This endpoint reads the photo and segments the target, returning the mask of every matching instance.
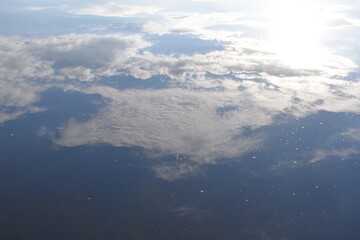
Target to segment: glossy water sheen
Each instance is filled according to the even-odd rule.
[[[246,3],[231,1],[179,1],[151,3],[141,0],[135,2],[63,1],[52,3],[40,1],[4,1],[0,13],[0,239],[9,240],[147,239],[226,240],[248,240],[359,239],[360,195],[360,115],[359,46],[360,6],[357,2],[336,0],[330,2],[260,1]]]

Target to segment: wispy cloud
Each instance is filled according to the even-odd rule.
[[[346,131],[341,133],[340,135],[342,136],[350,139],[357,142],[360,142],[360,129],[356,128],[351,128]]]
[[[202,171],[200,167],[194,164],[182,162],[176,162],[171,164],[167,163],[159,164],[153,166],[152,168],[155,173],[157,177],[168,181],[172,181],[185,178],[192,177],[197,175]]]
[[[319,150],[315,152],[313,158],[308,162],[310,163],[314,163],[328,159],[330,157],[337,157],[341,160],[346,160],[352,155],[356,154],[360,154],[360,153],[359,149],[355,148],[345,148],[341,149],[337,149],[331,150],[330,151],[327,149]]]
[[[37,6],[25,7],[24,10],[33,11],[50,10],[59,10],[64,11],[68,9],[70,7],[67,5],[57,5],[55,6]]]
[[[16,119],[17,118],[25,114],[32,113],[36,113],[41,112],[46,110],[46,109],[34,106],[30,105],[25,105],[27,106],[12,108],[10,111],[6,108],[8,107],[0,106],[0,124],[7,121]]]
[[[132,5],[128,5],[115,2],[108,2],[108,3],[92,6],[85,8],[73,10],[70,10],[70,13],[77,14],[85,14],[101,16],[114,17],[142,17],[148,15],[152,15],[157,13],[163,9],[156,7],[152,7]]]

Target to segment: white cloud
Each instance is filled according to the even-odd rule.
[[[0,123],[7,122],[5,121],[13,120],[25,114],[30,113],[35,113],[45,111],[45,109],[38,107],[29,105],[29,106],[22,107],[18,108],[15,110],[7,111],[6,108],[1,108],[0,106]]]
[[[152,167],[152,168],[155,173],[157,177],[168,181],[172,181],[185,178],[191,177],[199,174],[201,171],[200,167],[196,165],[188,163],[182,162],[175,162],[177,163],[167,164],[159,164]]]
[[[29,38],[13,37],[1,37],[0,53],[2,57],[0,61],[0,105],[17,107],[14,112],[0,111],[0,122],[10,120],[29,112],[41,111],[34,107],[41,92],[63,79],[84,81],[88,82],[88,88],[78,88],[76,83],[69,81],[63,84],[63,88],[88,94],[99,94],[109,100],[108,105],[86,122],[70,121],[60,129],[60,137],[54,140],[58,145],[73,146],[104,143],[122,147],[140,147],[160,155],[178,154],[188,156],[193,163],[178,163],[153,166],[154,173],[159,177],[170,181],[199,173],[201,164],[213,163],[223,158],[234,158],[260,147],[265,136],[259,135],[248,135],[246,130],[259,128],[273,124],[275,116],[285,113],[300,117],[322,110],[334,112],[347,112],[360,113],[360,83],[333,79],[334,75],[345,76],[357,67],[352,61],[333,53],[329,53],[329,61],[309,68],[301,68],[284,63],[266,50],[259,39],[242,38],[238,35],[227,34],[222,39],[221,32],[207,32],[195,27],[192,31],[199,31],[199,36],[205,39],[220,39],[229,41],[224,45],[224,50],[200,54],[175,56],[155,54],[148,51],[140,52],[151,44],[138,35],[114,35],[77,34]],[[167,75],[170,79],[173,88],[157,90],[117,90],[110,87],[96,86],[96,80],[106,76],[116,76],[121,74],[130,75],[144,80],[157,75]],[[346,157],[357,152],[352,148],[329,153],[318,151],[311,162],[319,161],[331,155]],[[185,30],[187,26],[180,23],[176,31]],[[37,84],[35,79],[46,80],[47,84]],[[221,15],[215,15],[211,16],[217,24]],[[180,20],[188,16],[178,16]],[[230,14],[229,21],[235,17]]]
[[[293,105],[291,109],[287,110],[295,114],[299,114],[304,116],[311,113],[321,110],[332,112],[343,112],[360,113],[360,99],[357,94],[360,83],[358,82],[351,82],[340,80],[331,79],[324,77],[297,77],[279,78],[270,76],[266,79],[271,83],[278,87],[282,94],[287,95],[293,99],[298,101],[298,103]]]
[[[53,74],[53,71],[51,67],[51,63],[43,61],[38,61],[38,56],[31,54],[28,50],[28,43],[25,38],[17,37],[8,37],[0,36],[0,76],[1,80],[11,80],[9,81],[25,78],[42,78]]]
[[[143,40],[140,35],[134,35],[126,36],[118,34],[108,35],[82,34],[70,34],[68,35],[54,36],[43,38],[39,38],[31,39],[28,49],[34,55],[43,60],[52,62],[54,67],[58,69],[69,67],[76,67],[83,66],[83,67],[99,69],[105,67],[117,58],[125,56],[129,58],[136,54],[139,49],[150,46],[150,43]]]
[[[355,128],[351,128],[346,131],[341,133],[340,135],[345,137],[348,138],[349,138],[357,142],[360,142],[360,129]]]
[[[301,104],[291,106],[293,112],[324,110],[358,112],[359,106],[359,82],[349,82],[328,78],[334,75],[344,76],[357,66],[349,60],[338,56],[334,56],[328,66],[323,66],[313,69],[299,69],[284,65],[269,54],[263,51],[259,42],[246,39],[235,40],[227,45],[224,50],[189,56],[184,55],[178,56],[157,55],[146,51],[142,53],[138,51],[152,44],[144,41],[140,35],[132,35],[126,36],[118,35],[71,34],[41,38],[0,37],[1,44],[0,51],[2,56],[0,66],[1,86],[10,90],[1,92],[0,97],[3,105],[26,105],[37,101],[38,95],[44,88],[24,80],[28,78],[36,78],[58,80],[65,77],[82,81],[92,81],[103,76],[110,76],[125,73],[144,80],[156,75],[168,75],[176,86],[195,88],[210,88],[219,87],[229,89],[236,89],[240,87],[247,87],[247,91],[253,90],[254,100],[260,96],[254,92],[264,91],[259,84],[255,84],[250,81],[235,81],[229,78],[209,77],[207,73],[218,75],[230,74],[244,79],[244,72],[259,73],[259,77],[276,87],[279,91],[267,91],[272,97],[289,105],[290,99],[295,98],[300,100]],[[262,105],[266,103],[260,99],[258,104]],[[313,105],[317,102],[322,104]]]
[[[333,135],[330,142],[333,146],[317,150],[313,155],[312,159],[310,159],[309,163],[314,163],[325,160],[332,157],[337,157],[341,160],[343,161],[349,159],[352,155],[356,155],[360,154],[360,150],[359,149],[354,143],[359,143],[360,141],[360,129],[356,128],[350,128],[346,130],[337,134]],[[347,143],[347,147],[336,147],[337,143],[335,140],[338,141]]]
[[[0,89],[1,87],[0,96],[0,105],[5,106],[13,106],[22,107],[34,102],[38,100],[38,95],[44,88],[36,86],[34,86],[31,84],[25,82],[19,81],[6,81],[0,80]]]
[[[89,93],[98,93],[112,100],[109,105],[90,121],[84,122],[70,121],[61,131],[61,136],[55,143],[66,146],[74,146],[86,144],[108,143],[115,146],[136,146],[165,155],[177,154],[190,156],[192,161],[208,163],[223,157],[235,157],[260,145],[261,136],[241,136],[245,127],[254,128],[270,124],[272,121],[270,111],[259,108],[253,109],[251,99],[246,98],[245,93],[237,92],[228,94],[220,92],[196,91],[181,89],[147,90],[134,90],[120,91],[106,87],[95,87],[85,91]],[[217,107],[235,104],[239,107],[239,111],[228,112],[224,115],[218,115]],[[276,111],[278,106],[274,106],[273,111]]]
[[[63,11],[69,8],[69,6],[67,5],[58,5],[56,6],[45,6],[47,7],[41,6],[37,6],[25,7],[24,9],[29,11],[33,11],[50,10],[63,10]]]
[[[26,78],[49,78],[53,79],[62,77],[77,78],[78,80],[89,81],[98,76],[105,75],[112,71],[113,64],[115,60],[136,56],[139,49],[147,47],[152,44],[143,40],[140,35],[134,35],[126,36],[117,34],[117,35],[74,34],[68,35],[53,36],[41,38],[0,37],[1,46],[0,51],[2,57],[0,60],[0,75],[3,80],[9,81]],[[61,74],[57,75],[58,70]],[[121,69],[121,66],[116,67]]]
[[[3,79],[0,79],[0,123],[3,122],[15,119],[27,113],[33,113],[37,112],[44,111],[44,109],[32,105],[39,100],[39,96],[41,92],[46,90],[49,86],[45,85],[41,86],[36,85],[22,81],[17,80],[7,81]]]
[[[157,13],[162,10],[160,9],[162,8],[153,7],[141,6],[131,5],[127,5],[119,3],[113,2],[109,2],[107,3],[93,6],[81,9],[73,10],[70,11],[70,13],[77,14],[85,14],[101,16],[116,17],[142,17],[148,15],[152,15]]]
[[[304,70],[287,67],[272,59],[270,55],[262,52],[254,46],[247,45],[248,52],[234,46],[221,51],[215,51],[205,54],[197,54],[190,56],[168,56],[138,51],[150,45],[139,36],[71,34],[67,35],[31,39],[13,38],[2,38],[4,55],[2,69],[3,80],[0,82],[7,91],[2,91],[0,95],[1,105],[10,106],[31,106],[39,99],[39,93],[47,89],[45,85],[39,86],[25,79],[29,77],[46,78],[55,81],[65,78],[91,81],[106,76],[113,76],[122,72],[145,80],[156,75],[168,75],[175,86],[182,87],[159,90],[130,90],[122,91],[107,87],[90,87],[86,89],[77,89],[67,82],[67,87],[86,93],[97,93],[111,100],[107,107],[87,122],[70,122],[62,131],[57,143],[66,146],[75,146],[85,144],[107,143],[117,146],[139,146],[152,151],[160,151],[163,155],[172,154],[188,155],[196,162],[212,162],[217,159],[235,157],[253,149],[261,143],[261,136],[243,136],[244,129],[255,129],[272,124],[275,116],[281,113],[290,113],[296,116],[303,116],[320,110],[360,112],[359,83],[328,78],[333,74],[344,75],[351,70],[352,65],[342,58],[338,59],[339,63],[333,65],[331,70]],[[17,56],[27,56],[31,61],[14,61]],[[216,77],[225,74],[231,74],[226,77]],[[254,72],[257,78],[251,77]],[[232,79],[237,76],[242,79]],[[216,74],[211,76],[206,73]]]
[[[334,27],[338,28],[344,26],[358,26],[358,20],[350,17],[343,13],[343,8],[322,4],[298,3],[278,4],[262,11],[240,11],[209,13],[191,13],[165,12],[160,15],[164,18],[148,22],[143,25],[143,32],[162,35],[167,34],[191,34],[203,39],[227,42],[226,46],[236,49],[235,53],[243,57],[243,64],[249,56],[244,55],[245,50],[255,51],[250,57],[256,57],[250,63],[255,62],[255,69],[262,64],[266,66],[266,62],[276,63],[275,65],[269,66],[267,72],[279,67],[290,69],[295,72],[310,72],[314,71],[323,72],[331,71],[334,65],[337,70],[341,65],[349,67],[356,67],[354,63],[345,58],[341,58],[333,49],[324,47],[333,38],[340,35]],[[236,22],[237,28],[225,28],[229,26],[233,26]]]
[[[100,76],[108,75],[112,70],[110,65],[114,59],[124,56],[130,57],[137,54],[137,50],[151,45],[145,41],[138,35],[127,36],[117,35],[107,35],[71,34],[69,35],[55,36],[40,38],[8,37],[0,36],[0,106],[9,107],[13,106],[17,108],[13,112],[1,111],[0,121],[5,121],[13,119],[29,112],[35,112],[33,104],[39,100],[39,94],[52,86],[59,80],[64,79],[65,77],[82,81],[91,81]]]
[[[320,111],[360,113],[360,83],[337,80],[333,76],[343,77],[358,68],[354,62],[338,53],[338,49],[327,49],[313,39],[313,35],[321,35],[319,31],[329,31],[326,35],[344,36],[335,31],[350,26],[360,26],[359,20],[346,14],[346,9],[337,7],[325,8],[317,6],[316,11],[299,13],[275,16],[261,4],[262,11],[254,10],[257,4],[253,4],[253,11],[243,11],[239,6],[246,3],[234,3],[233,11],[205,13],[168,12],[161,8],[121,4],[112,2],[74,10],[66,6],[26,8],[32,11],[51,9],[63,10],[74,14],[113,17],[136,17],[143,22],[142,33],[130,35],[110,34],[101,35],[91,34],[75,34],[41,37],[0,37],[0,122],[11,120],[26,114],[44,110],[35,106],[41,93],[51,86],[60,86],[59,80],[68,79],[60,85],[65,89],[90,94],[100,94],[108,100],[107,105],[86,122],[69,121],[60,130],[60,135],[55,141],[58,145],[69,146],[104,143],[122,147],[141,147],[158,156],[177,154],[190,157],[187,162],[180,161],[156,165],[152,168],[158,177],[170,181],[195,175],[201,172],[201,165],[215,162],[223,158],[234,158],[260,147],[265,136],[248,134],[248,129],[257,129],[273,124],[276,116],[283,113],[301,117]],[[186,34],[205,40],[215,40],[222,44],[224,49],[190,56],[184,54],[177,56],[152,53],[145,49],[153,43],[144,40],[143,34]],[[173,88],[157,90],[117,90],[110,87],[96,86],[96,80],[109,76],[117,76],[122,74],[145,80],[158,75],[167,75]],[[334,155],[345,159],[354,154],[360,154],[356,148],[331,150],[318,150],[309,162],[317,162]],[[359,141],[359,129],[351,129],[341,135]],[[86,82],[87,88],[76,87],[80,84],[75,80]],[[269,35],[275,35],[275,40],[269,44]],[[277,46],[286,50],[279,53]],[[37,84],[37,79],[47,82]],[[321,40],[332,41],[334,37]],[[152,17],[149,22],[146,17]]]
[[[359,149],[355,148],[346,148],[342,149],[338,149],[330,150],[330,151],[327,149],[319,150],[315,152],[313,158],[308,162],[311,163],[315,163],[320,161],[325,160],[330,157],[337,157],[341,159],[339,160],[344,160],[348,159],[351,155],[360,154],[360,153]]]
[[[312,66],[308,68],[301,68],[289,65],[276,58],[273,54],[267,52],[261,41],[254,39],[229,37],[223,51],[214,51],[204,54],[174,56],[160,55],[147,52],[140,53],[139,50],[148,47],[151,43],[143,40],[140,35],[131,35],[127,36],[119,35],[71,34],[66,35],[27,39],[21,38],[1,38],[4,48],[2,61],[3,71],[0,67],[0,72],[7,80],[11,77],[17,78],[21,76],[26,77],[54,77],[54,71],[61,77],[75,78],[82,81],[90,81],[103,76],[115,75],[119,72],[124,72],[137,78],[147,79],[155,75],[165,74],[177,81],[183,82],[191,76],[197,78],[204,75],[208,72],[219,75],[228,74],[240,74],[245,71],[264,73],[276,76],[321,76],[328,77],[334,75],[344,76],[357,66],[350,60],[329,53],[328,60],[322,64]],[[218,19],[218,15],[212,18]]]
[[[131,37],[116,35],[105,35],[101,36],[93,35],[80,35],[73,34],[69,35],[57,36],[41,38],[6,37],[0,35],[0,106],[2,106],[0,113],[0,122],[3,122],[14,119],[27,113],[37,112],[43,110],[33,106],[40,98],[39,94],[52,86],[58,80],[66,77],[83,81],[89,81],[102,74],[107,74],[108,68],[105,67],[119,54],[126,54],[129,56],[136,54],[137,47],[143,47],[150,46],[137,35]],[[59,76],[56,71],[61,74]]]
[[[251,15],[244,12],[229,12],[207,13],[199,14],[201,13],[193,13],[171,12],[165,12],[161,14],[162,19],[156,21],[152,21],[148,22],[143,25],[143,31],[148,33],[161,35],[165,34],[176,33],[190,33],[198,36],[204,39],[214,38],[215,37],[219,40],[227,40],[226,37],[230,34],[220,30],[208,30],[209,27],[219,25],[234,24],[234,23],[238,24],[251,25],[249,26],[257,25],[257,23],[246,18]],[[230,35],[234,35],[235,31]]]
[[[67,67],[60,69],[60,72],[69,78],[74,79],[75,79],[86,82],[93,80],[95,78],[95,74],[91,71],[91,69],[79,66],[77,67]]]
[[[174,88],[158,90],[128,90],[122,91],[107,87],[93,87],[78,90],[88,94],[97,93],[110,100],[109,104],[90,120],[85,122],[71,121],[60,130],[60,138],[56,139],[57,144],[65,146],[75,146],[89,144],[107,143],[116,146],[125,146],[130,147],[137,146],[162,155],[178,154],[188,156],[190,160],[199,164],[212,163],[222,158],[230,158],[237,157],[260,146],[264,137],[260,135],[251,136],[244,134],[246,129],[256,129],[273,124],[275,117],[282,113],[291,114],[298,117],[303,117],[321,110],[336,112],[349,112],[360,113],[360,101],[358,97],[349,95],[348,89],[359,88],[359,83],[324,78],[304,77],[267,77],[265,82],[257,82],[251,79],[239,81],[228,78],[216,79],[208,86],[201,84],[202,80],[207,83],[213,79],[205,76],[203,80],[195,78],[191,80],[195,84],[206,89],[184,89]],[[158,175],[165,179],[170,177],[167,173],[173,170],[178,179],[196,172],[197,167],[177,165],[165,166],[160,165],[155,170]],[[312,161],[318,161],[326,157],[319,152]],[[332,155],[346,156],[347,152],[332,152]],[[222,90],[213,89],[214,86],[223,86]]]

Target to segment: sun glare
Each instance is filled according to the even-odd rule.
[[[272,52],[276,54],[280,61],[295,67],[304,68],[309,68],[321,65],[323,65],[326,60],[328,55],[326,49],[322,47],[320,41],[325,29],[325,22],[322,18],[321,9],[314,5],[307,3],[289,1],[287,2],[283,2],[270,11],[270,18],[272,19],[269,24],[269,29],[270,37],[267,48]]]

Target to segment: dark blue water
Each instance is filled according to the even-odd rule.
[[[297,26],[272,26],[278,19],[264,4],[259,2],[247,3],[246,9],[236,4],[199,1],[158,3],[147,1],[119,2],[108,5],[96,0],[71,2],[61,1],[50,3],[17,0],[9,3],[5,0],[0,15],[0,240],[323,240],[360,240],[360,119],[358,31],[359,7],[344,8],[345,1],[336,0],[341,6],[329,5],[317,6],[304,14],[314,21],[314,30],[299,29],[306,35],[319,31],[319,42],[312,42],[313,36],[306,36],[302,50],[320,44],[326,54],[314,51],[314,66],[309,66],[303,57],[290,56],[291,64],[281,57],[281,50],[288,49],[291,54],[300,54],[301,41],[291,42],[278,52],[266,41],[279,31],[290,42],[300,24],[289,14],[289,23]],[[76,14],[83,9],[90,14]],[[258,9],[269,10],[269,15]]]
[[[79,120],[86,121],[86,115],[97,113],[100,106],[92,103],[100,96],[58,91],[53,89],[43,94],[40,105],[48,107],[49,111],[29,115],[3,124],[0,129],[1,143],[0,170],[0,239],[191,239],[356,239],[360,234],[358,224],[360,193],[359,187],[360,177],[359,154],[351,154],[344,161],[338,156],[328,156],[325,161],[309,163],[311,155],[305,147],[322,148],[331,140],[332,147],[357,146],[353,143],[331,138],[331,130],[341,130],[358,125],[358,116],[353,115],[322,112],[303,119],[283,117],[281,123],[257,131],[267,132],[267,141],[252,152],[235,159],[225,159],[215,164],[201,166],[201,174],[173,181],[166,181],[157,177],[152,168],[156,164],[178,161],[173,157],[149,158],[144,150],[137,148],[122,148],[105,145],[70,147],[58,146],[51,142],[52,135],[38,136],[37,129],[45,125],[56,133],[57,121],[61,122],[75,116],[84,116]],[[319,128],[319,122],[323,122],[323,127]]]

